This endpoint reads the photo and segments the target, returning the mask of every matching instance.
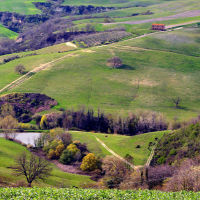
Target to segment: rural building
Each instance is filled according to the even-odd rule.
[[[152,24],[152,30],[157,30],[164,31],[165,29],[165,24]]]

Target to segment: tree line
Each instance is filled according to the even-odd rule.
[[[131,113],[128,117],[115,117],[111,114],[106,114],[98,109],[97,113],[92,109],[85,110],[87,109],[82,108],[76,111],[72,110],[63,110],[61,114],[59,113],[54,113],[43,115],[42,117],[36,116],[36,120],[41,129],[51,129],[57,127],[61,127],[67,129],[73,129],[73,128],[81,130],[99,132],[111,134],[134,135],[142,133],[165,130],[168,128],[168,124],[161,114],[153,112],[143,112],[136,114]]]

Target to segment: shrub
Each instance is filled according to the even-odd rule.
[[[25,74],[25,67],[24,66],[20,64],[21,65],[17,65],[15,68],[15,72],[21,75]]]
[[[109,67],[116,68],[120,68],[123,64],[121,59],[120,58],[116,56],[117,57],[115,57],[108,59],[107,64]]]
[[[186,160],[186,161],[182,163],[179,169],[175,172],[173,177],[169,179],[167,183],[166,184],[167,189],[171,191],[179,191],[183,190],[188,191],[196,191],[194,192],[200,191],[200,171],[199,164],[198,164],[191,160]]]
[[[92,171],[98,168],[98,161],[94,154],[92,153],[90,153],[83,158],[81,166],[80,165],[81,170],[86,171]]]
[[[50,149],[47,156],[49,159],[56,159],[57,158],[56,155],[55,150],[51,149]]]
[[[56,148],[55,153],[57,157],[60,157],[65,148],[64,144],[59,144]]]
[[[63,151],[60,157],[59,161],[64,164],[71,164],[74,160],[74,153],[66,149],[66,150]]]
[[[47,119],[46,115],[43,115],[40,122],[40,128],[43,129],[47,129]]]
[[[71,144],[67,146],[67,150],[73,153],[74,155],[80,151],[75,144]]]

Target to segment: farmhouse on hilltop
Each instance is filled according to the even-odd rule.
[[[152,30],[157,30],[164,31],[165,29],[165,24],[152,24]]]

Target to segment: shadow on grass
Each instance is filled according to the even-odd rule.
[[[135,68],[128,65],[123,65],[117,69],[131,70],[135,70]]]

